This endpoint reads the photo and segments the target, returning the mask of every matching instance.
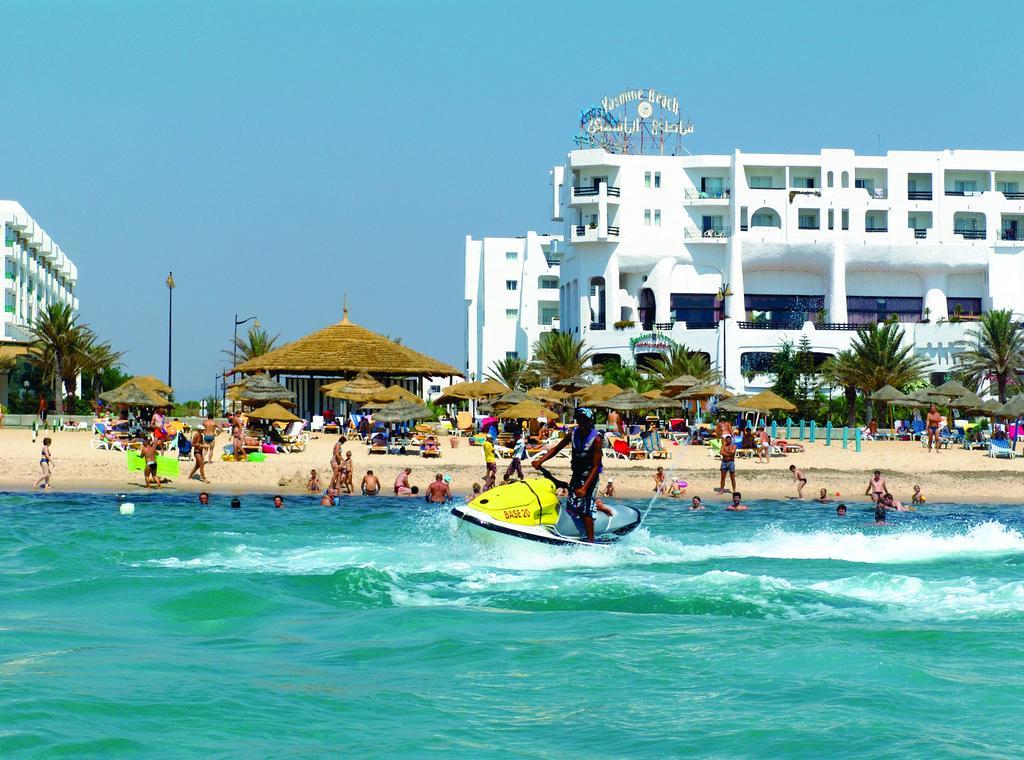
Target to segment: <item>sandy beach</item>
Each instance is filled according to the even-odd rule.
[[[863,451],[844,450],[838,442],[826,447],[821,440],[813,444],[804,442],[807,451],[774,458],[767,465],[743,458],[737,462],[738,487],[747,499],[784,498],[796,495],[788,465],[796,464],[807,476],[806,498],[817,497],[818,489],[827,487],[830,497],[846,501],[867,501],[864,491],[872,469],[883,471],[896,498],[909,501],[914,484],[919,484],[930,502],[1018,503],[1024,460],[990,459],[981,451],[968,451],[958,448],[929,453],[916,442],[863,442]],[[262,463],[214,461],[206,466],[210,484],[185,479],[192,463],[181,462],[181,476],[168,485],[178,490],[301,494],[311,469],[318,469],[322,484],[330,479],[329,457],[335,437],[320,435],[310,440],[304,452],[269,456]],[[51,432],[54,466],[53,491],[94,491],[127,492],[143,488],[142,473],[127,471],[124,453],[92,449],[86,432]],[[719,463],[706,447],[669,445],[671,460],[631,461],[605,458],[603,481],[614,477],[617,496],[636,499],[652,494],[654,470],[663,464],[670,476],[688,481],[687,495],[726,500],[712,490],[718,486]],[[388,491],[400,468],[412,467],[411,483],[425,486],[437,471],[451,476],[455,495],[468,494],[474,482],[483,482],[483,452],[463,439],[455,449],[445,440],[441,459],[427,460],[417,456],[369,455],[365,444],[347,443],[356,464],[356,485],[366,469],[373,469]],[[33,444],[30,430],[0,429],[0,488],[11,491],[29,491],[38,473],[38,456],[42,436]],[[568,474],[568,460],[555,459],[552,472]],[[498,460],[500,477],[508,460]],[[218,449],[226,439],[218,438]]]

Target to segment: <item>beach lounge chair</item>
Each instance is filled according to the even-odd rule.
[[[421,446],[421,456],[425,458],[440,458],[441,454],[441,448],[435,436],[428,436]]]
[[[304,451],[309,436],[303,432],[305,425],[305,420],[290,422],[281,433],[279,443],[284,450],[291,453]]]
[[[456,415],[457,434],[461,436],[469,436],[473,434],[474,430],[473,419],[472,414],[468,411],[459,411]]]
[[[98,450],[106,450],[110,451],[114,450],[123,452],[126,451],[126,444],[115,434],[107,429],[106,425],[102,423],[94,423],[93,428],[94,437],[90,439],[89,444],[91,449]]]
[[[988,442],[988,449],[987,456],[994,458],[1004,458],[1013,459],[1016,455],[1013,449],[1011,448],[1008,440],[1001,440],[993,439]]]
[[[706,444],[707,447],[711,456],[715,457],[720,456],[720,453],[722,445],[722,439],[709,439]]]
[[[647,453],[642,447],[638,448],[634,448],[623,439],[619,438],[613,441],[613,450],[623,458],[631,460],[636,459],[647,459]]]
[[[322,432],[324,427],[325,421],[323,416],[319,415],[313,415],[310,425],[310,433],[318,433]]]
[[[788,453],[803,453],[805,450],[803,445],[790,442],[784,439],[777,439],[771,443],[773,448],[772,454],[775,455],[775,448],[779,449],[783,454]]]

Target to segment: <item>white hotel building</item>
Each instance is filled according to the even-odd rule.
[[[523,237],[486,237],[478,241],[467,235],[465,243],[465,294],[467,313],[467,379],[479,380],[485,377],[497,361],[513,356],[530,359],[530,349],[541,333],[559,327],[559,265],[563,237],[529,232]]]
[[[1023,310],[1017,303],[1024,280],[1024,152],[948,150],[939,152],[891,151],[883,156],[857,156],[851,150],[831,149],[808,155],[752,154],[671,156],[609,153],[602,149],[581,149],[570,152],[567,164],[552,170],[552,219],[564,223],[559,292],[560,329],[584,340],[599,361],[612,355],[642,364],[651,354],[671,341],[705,353],[731,388],[741,391],[761,389],[771,382],[763,372],[781,340],[807,336],[816,354],[831,355],[849,345],[856,326],[897,316],[917,352],[929,358],[933,373],[951,369],[951,345],[963,338],[970,321],[959,320],[996,307]],[[501,271],[505,252],[491,253],[495,266],[471,266],[467,241],[467,299],[474,287],[494,295],[515,275]],[[483,334],[470,309],[469,364],[500,336],[502,352],[517,324],[510,317],[505,330]],[[532,315],[529,293],[521,292],[495,313],[515,308]]]
[[[24,352],[27,343],[32,338],[27,328],[46,305],[57,302],[70,304],[74,309],[78,310],[78,300],[74,293],[78,275],[76,266],[18,202],[0,200],[0,228],[3,234],[4,282],[2,322],[0,322],[0,355],[16,355]],[[7,377],[0,374],[0,400],[6,401]]]

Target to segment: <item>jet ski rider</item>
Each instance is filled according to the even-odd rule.
[[[575,410],[575,420],[577,427],[571,433],[567,433],[554,447],[531,463],[536,470],[547,460],[553,457],[571,443],[571,465],[572,473],[566,507],[569,513],[583,522],[588,542],[594,542],[595,494],[598,486],[599,474],[602,468],[602,436],[595,428],[594,413],[590,408],[580,407]]]

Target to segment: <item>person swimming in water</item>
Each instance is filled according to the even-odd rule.
[[[569,485],[569,494],[566,501],[566,510],[582,522],[588,542],[594,542],[594,515],[596,510],[595,499],[602,462],[603,437],[594,427],[594,412],[586,407],[578,407],[575,412],[576,429],[565,435],[554,447],[531,463],[538,470],[545,461],[555,456],[566,447],[571,445],[570,456],[572,474]]]

